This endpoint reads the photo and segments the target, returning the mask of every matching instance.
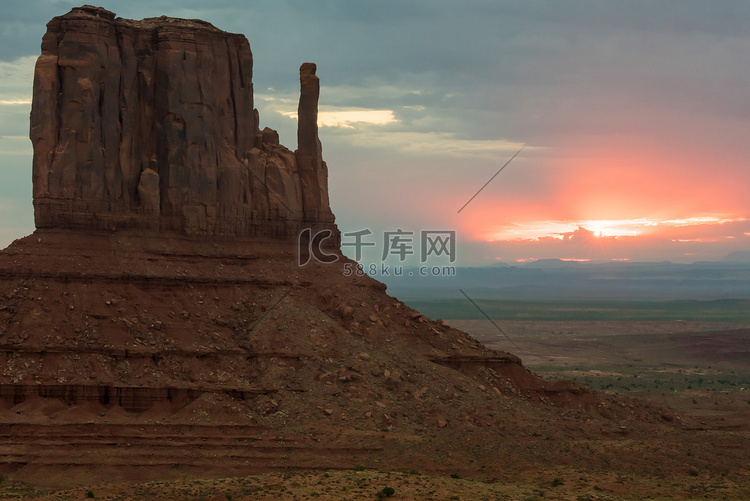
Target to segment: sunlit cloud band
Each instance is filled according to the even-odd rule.
[[[656,232],[661,229],[705,225],[717,225],[747,221],[743,218],[732,218],[721,216],[699,216],[681,219],[651,219],[647,218],[614,220],[547,221],[542,221],[526,223],[516,223],[499,227],[487,236],[488,241],[537,241],[541,239],[555,239],[562,240],[568,238],[576,231],[581,229],[591,232],[598,237],[633,237],[649,233]]]

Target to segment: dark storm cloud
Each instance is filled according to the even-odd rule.
[[[223,29],[246,34],[255,50],[257,75],[270,86],[294,88],[281,76],[296,71],[297,63],[312,59],[327,70],[326,77],[339,85],[353,85],[398,83],[402,74],[429,75],[422,83],[447,92],[460,90],[465,98],[454,103],[475,110],[502,106],[511,97],[525,94],[517,87],[549,88],[554,96],[585,80],[593,87],[580,90],[592,92],[598,83],[639,82],[650,72],[660,75],[689,76],[690,65],[696,73],[706,68],[702,59],[709,56],[716,66],[725,67],[715,56],[738,58],[737,66],[748,60],[740,53],[715,54],[712,46],[728,38],[746,36],[749,30],[743,20],[750,18],[750,5],[746,2],[664,2],[550,1],[512,2],[396,1],[354,2],[343,0],[320,2],[262,1],[258,2],[216,1],[208,5],[202,1],[133,1],[126,3],[103,0],[98,2],[123,17],[140,18],[163,14],[206,19]],[[1,4],[0,59],[8,61],[23,55],[37,54],[46,21],[69,10],[73,2],[28,1]],[[663,52],[671,52],[669,68],[664,65]],[[439,104],[445,93],[434,93],[434,102]]]

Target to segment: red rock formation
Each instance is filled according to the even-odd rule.
[[[31,137],[35,150],[33,176],[36,226],[96,229],[143,227],[190,234],[295,237],[301,227],[331,228],[337,234],[328,200],[326,167],[321,157],[316,122],[319,87],[313,64],[305,63],[301,69],[300,144],[296,155],[279,144],[276,131],[259,129],[257,111],[253,107],[252,54],[246,37],[221,31],[208,23],[163,17],[135,21],[120,19],[105,9],[85,6],[50,21],[36,68],[31,123]]]
[[[327,167],[322,158],[322,147],[318,135],[317,117],[318,111],[317,106],[320,90],[319,79],[316,75],[316,65],[312,63],[304,63],[300,68],[301,95],[298,110],[298,148],[295,154],[303,190],[303,211],[308,218],[317,219],[319,207],[329,207],[327,189],[324,189],[327,184]]]

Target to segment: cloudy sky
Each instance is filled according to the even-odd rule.
[[[370,229],[377,244],[370,261],[381,258],[384,231],[457,230],[459,264],[513,263],[543,258],[687,262],[720,258],[732,252],[750,250],[750,2],[722,0],[568,1],[411,0],[407,1],[298,0],[128,1],[99,0],[99,4],[125,18],[138,19],[163,15],[205,19],[223,30],[246,34],[254,53],[254,85],[262,125],[279,130],[282,144],[295,149],[299,63],[316,62],[321,83],[321,138],[330,176],[331,203],[343,233]],[[31,197],[31,145],[27,138],[33,68],[47,20],[80,3],[48,0],[25,0],[0,3],[0,247],[34,230]],[[457,212],[522,146],[524,150],[460,212]]]

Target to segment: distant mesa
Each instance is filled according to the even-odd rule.
[[[34,147],[33,188],[36,227],[97,229],[142,228],[201,235],[294,237],[301,227],[329,228],[338,236],[328,199],[327,172],[317,131],[319,83],[314,63],[304,63],[300,69],[301,90],[297,152],[280,145],[276,130],[260,129],[258,111],[254,108],[252,76],[253,55],[244,35],[227,33],[203,21],[160,17],[137,21],[122,19],[102,8],[83,6],[49,22],[35,70],[30,136]]]
[[[567,266],[571,264],[578,264],[574,261],[566,261],[561,259],[553,258],[547,259],[537,259],[523,264],[527,267],[550,268],[556,268],[563,267]]]
[[[738,251],[729,254],[720,260],[724,262],[735,263],[750,263],[750,252],[744,251]]]

